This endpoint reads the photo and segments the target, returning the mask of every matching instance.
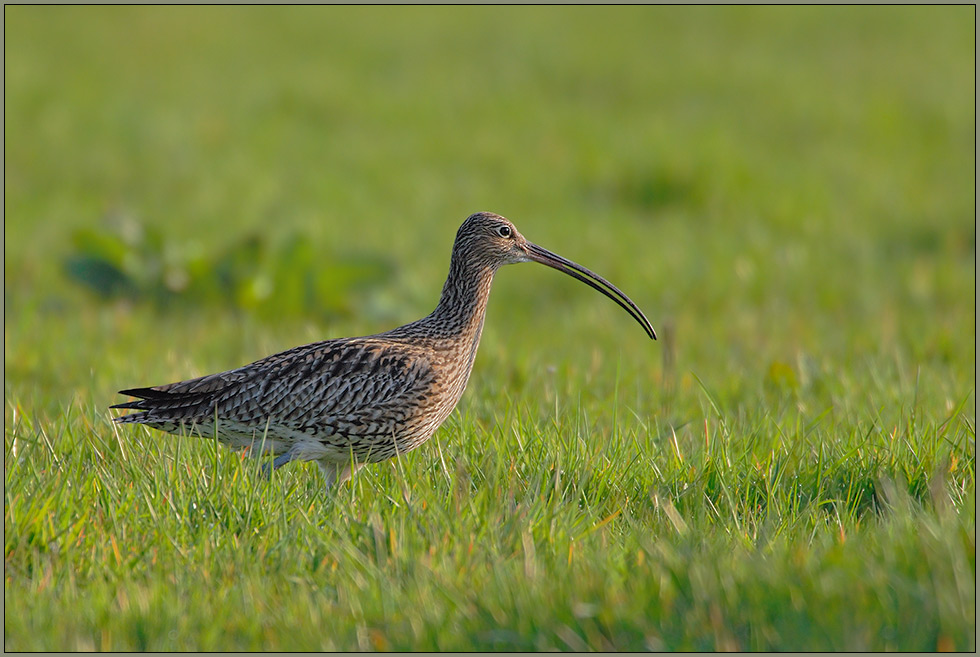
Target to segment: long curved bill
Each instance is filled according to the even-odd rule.
[[[651,339],[656,339],[656,333],[650,322],[634,302],[616,287],[597,274],[538,245],[528,242],[526,246],[529,258],[534,261],[556,269],[565,273],[597,290],[614,301],[631,315],[643,328]]]

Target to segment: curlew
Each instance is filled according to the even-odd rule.
[[[450,269],[436,309],[423,319],[371,336],[333,339],[296,347],[229,371],[165,385],[120,391],[136,399],[110,408],[140,411],[114,418],[116,423],[134,423],[171,433],[194,431],[212,436],[233,450],[247,449],[252,456],[274,455],[269,473],[291,461],[317,461],[328,487],[346,481],[364,464],[380,462],[418,447],[446,420],[464,392],[478,348],[493,276],[502,265],[534,261],[562,271],[610,297],[637,321],[653,340],[656,332],[641,310],[620,290],[600,276],[579,265],[526,240],[508,219],[485,211],[469,216],[459,227],[452,250]]]

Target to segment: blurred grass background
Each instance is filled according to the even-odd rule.
[[[975,550],[975,7],[472,7],[5,7],[5,646],[15,649],[121,648],[577,648],[974,649]],[[644,308],[663,338],[654,345],[611,303],[545,267],[509,267],[499,274],[470,388],[438,444],[411,454],[399,468],[375,467],[343,495],[345,505],[326,505],[313,470],[299,465],[254,494],[265,515],[245,517],[243,536],[283,515],[305,528],[271,533],[249,549],[343,551],[362,539],[344,529],[362,523],[371,546],[376,532],[416,531],[390,497],[419,479],[432,514],[468,489],[472,519],[419,531],[416,560],[446,535],[470,545],[482,523],[504,525],[515,486],[529,495],[530,518],[556,513],[534,493],[540,473],[563,472],[597,495],[558,497],[569,526],[596,524],[592,570],[582,573],[585,629],[543,603],[576,591],[559,566],[572,549],[528,520],[476,551],[498,571],[494,612],[475,612],[468,587],[411,594],[441,600],[467,639],[449,639],[438,618],[392,617],[391,608],[412,599],[405,582],[374,561],[377,589],[335,580],[335,644],[279,621],[243,620],[241,632],[190,629],[181,643],[145,619],[172,595],[147,563],[98,566],[106,541],[154,544],[151,518],[140,512],[94,536],[74,536],[90,505],[105,514],[141,478],[167,477],[172,496],[201,501],[178,462],[211,464],[210,446],[137,431],[114,434],[106,410],[119,388],[167,382],[231,368],[304,341],[382,331],[429,313],[437,300],[456,227],[477,209],[504,213],[531,239],[608,277]],[[55,636],[44,632],[81,598],[100,600],[95,609],[121,609],[105,580],[150,587],[142,617],[119,614],[109,641],[97,617],[79,619]],[[974,578],[973,587],[944,602],[941,575],[913,570],[922,520]],[[840,583],[791,623],[754,583],[761,573]],[[766,496],[779,540],[769,553],[731,557],[731,536],[751,536],[754,469],[772,474]],[[881,567],[881,589],[848,597],[843,587],[873,567],[849,550],[835,562],[831,539],[846,528],[870,532],[848,546],[879,557],[902,545],[908,561]],[[627,561],[637,572],[639,607],[616,603],[606,576]],[[673,607],[649,564],[653,554],[667,560],[688,606]],[[246,564],[256,595],[289,596],[259,562]],[[878,521],[889,484],[918,511]],[[901,611],[926,607],[931,589],[949,624],[925,612],[921,634]],[[905,590],[901,581],[920,593],[879,608],[875,591]],[[211,609],[216,594],[200,591],[178,597],[187,608]],[[730,573],[698,574],[701,560],[737,560]],[[125,445],[145,450],[142,470],[118,461]],[[231,567],[191,555],[184,566],[195,573]],[[829,505],[844,515],[831,530],[811,513]],[[182,530],[172,517],[174,542],[223,540]],[[42,584],[74,571],[90,573],[66,588]],[[434,571],[454,578],[467,571],[452,557]],[[235,457],[222,454],[213,475],[237,473]],[[534,578],[527,548],[551,564]],[[288,574],[306,583],[327,576],[313,568]],[[470,491],[456,476],[461,471],[481,473]],[[511,557],[496,541],[515,541],[524,557]],[[846,616],[867,620],[866,629],[838,626]],[[530,599],[504,595],[530,580]],[[896,630],[891,637],[866,631],[877,621]],[[373,612],[392,624],[367,632]],[[788,462],[800,495],[779,474]],[[685,627],[674,612],[698,610]],[[66,475],[64,454],[82,459]],[[91,499],[76,490],[114,490]],[[732,451],[721,458],[711,436]]]

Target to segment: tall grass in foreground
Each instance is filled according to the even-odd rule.
[[[285,467],[269,482],[259,475],[257,461],[241,459],[201,437],[125,436],[107,423],[103,412],[69,406],[59,418],[40,419],[14,407],[7,445],[5,540],[8,609],[31,608],[32,614],[8,613],[6,632],[18,649],[259,649],[903,649],[972,648],[975,607],[975,430],[959,406],[941,423],[846,431],[825,416],[808,424],[780,424],[763,413],[727,421],[710,411],[702,425],[679,428],[624,421],[622,408],[583,409],[536,420],[526,406],[497,395],[442,432],[434,444],[391,463],[370,468],[328,497],[313,466]],[[587,416],[603,409],[621,421],[612,426]]]

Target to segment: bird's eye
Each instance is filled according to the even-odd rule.
[[[512,232],[509,226],[503,225],[498,228],[498,234],[502,237],[507,238],[511,236]]]

